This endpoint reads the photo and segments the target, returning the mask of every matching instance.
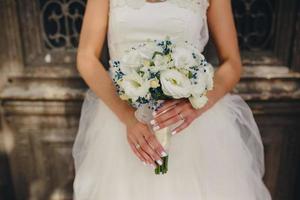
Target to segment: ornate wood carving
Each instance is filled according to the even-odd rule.
[[[241,50],[242,50],[243,63],[250,66],[259,65],[273,65],[290,66],[289,59],[291,52],[292,43],[293,41],[287,38],[292,38],[294,32],[293,28],[295,23],[295,11],[297,1],[287,1],[265,0],[233,0],[232,3],[234,12],[235,20],[237,27]]]
[[[20,28],[22,33],[22,39],[24,47],[25,62],[26,66],[54,66],[52,65],[61,66],[72,66],[75,62],[76,47],[78,42],[78,33],[81,25],[82,17],[84,10],[84,0],[57,0],[45,1],[17,0],[19,7],[18,14],[20,17],[21,24]]]
[[[56,0],[54,1],[40,0],[40,18],[43,36],[44,41],[47,48],[51,49],[60,50],[73,49],[77,47],[79,34],[82,22],[83,15],[85,6],[85,0]]]
[[[274,36],[275,17],[274,6],[274,1],[266,0],[234,0],[233,3],[234,13],[241,49],[254,51],[268,49],[270,48],[270,42]]]

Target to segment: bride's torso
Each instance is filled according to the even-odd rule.
[[[208,0],[168,0],[160,2],[148,2],[145,0],[110,0],[109,22],[108,29],[108,44],[110,56],[112,59],[121,57],[124,52],[127,49],[138,43],[145,42],[149,39],[156,40],[165,39],[168,35],[172,41],[179,42],[187,41],[193,44],[202,52],[208,40],[208,32],[206,16],[206,10],[209,5]]]

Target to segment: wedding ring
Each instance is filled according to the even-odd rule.
[[[137,144],[135,145],[136,149],[137,149],[141,148],[140,144]]]
[[[180,116],[181,120],[185,120],[182,114],[182,113],[177,114]]]

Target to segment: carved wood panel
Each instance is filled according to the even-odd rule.
[[[71,102],[67,103],[61,102],[42,102],[18,101],[13,103],[8,101],[5,105],[7,109],[5,115],[6,121],[13,130],[15,141],[15,145],[10,156],[11,167],[13,174],[14,187],[16,191],[15,195],[17,200],[37,199],[38,200],[72,200],[72,190],[74,174],[73,161],[71,153],[71,149],[73,144],[79,118],[80,108],[80,102]]]
[[[242,58],[244,66],[282,66],[291,67],[290,61],[292,52],[291,49],[293,45],[293,40],[292,40],[294,32],[296,7],[297,1],[295,0],[290,1],[268,0],[232,0],[233,11],[238,34]],[[209,59],[213,64],[217,65],[218,61],[216,57],[216,52],[211,42],[206,49]]]
[[[43,38],[46,48],[58,50],[75,49],[78,44],[78,39],[83,17],[85,5],[85,0],[57,0],[53,1],[45,0],[39,0],[40,10],[40,20],[42,29]]]
[[[297,177],[299,174],[298,169],[300,166],[300,125],[298,121],[300,118],[300,102],[278,101],[269,102],[257,101],[249,101],[250,104],[255,114],[255,117],[262,135],[263,141],[265,148],[265,157],[266,171],[264,179],[266,184],[270,190],[271,193],[274,200],[285,200],[287,199],[296,200],[296,191]]]
[[[85,0],[41,0],[37,1],[25,0],[17,0],[19,7],[19,17],[20,15],[22,38],[24,47],[25,63],[28,66],[72,66],[75,62],[76,47],[77,47],[79,34],[85,7]]]

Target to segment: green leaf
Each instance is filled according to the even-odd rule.
[[[160,55],[163,56],[164,54],[160,52],[156,51],[155,51],[152,57],[152,59],[154,59],[156,55]]]
[[[190,71],[189,70],[188,77],[190,80],[193,76],[192,72]]]
[[[151,88],[150,91],[151,95],[154,100],[165,100],[172,99],[171,97],[164,94],[161,87],[157,87],[159,88]]]

